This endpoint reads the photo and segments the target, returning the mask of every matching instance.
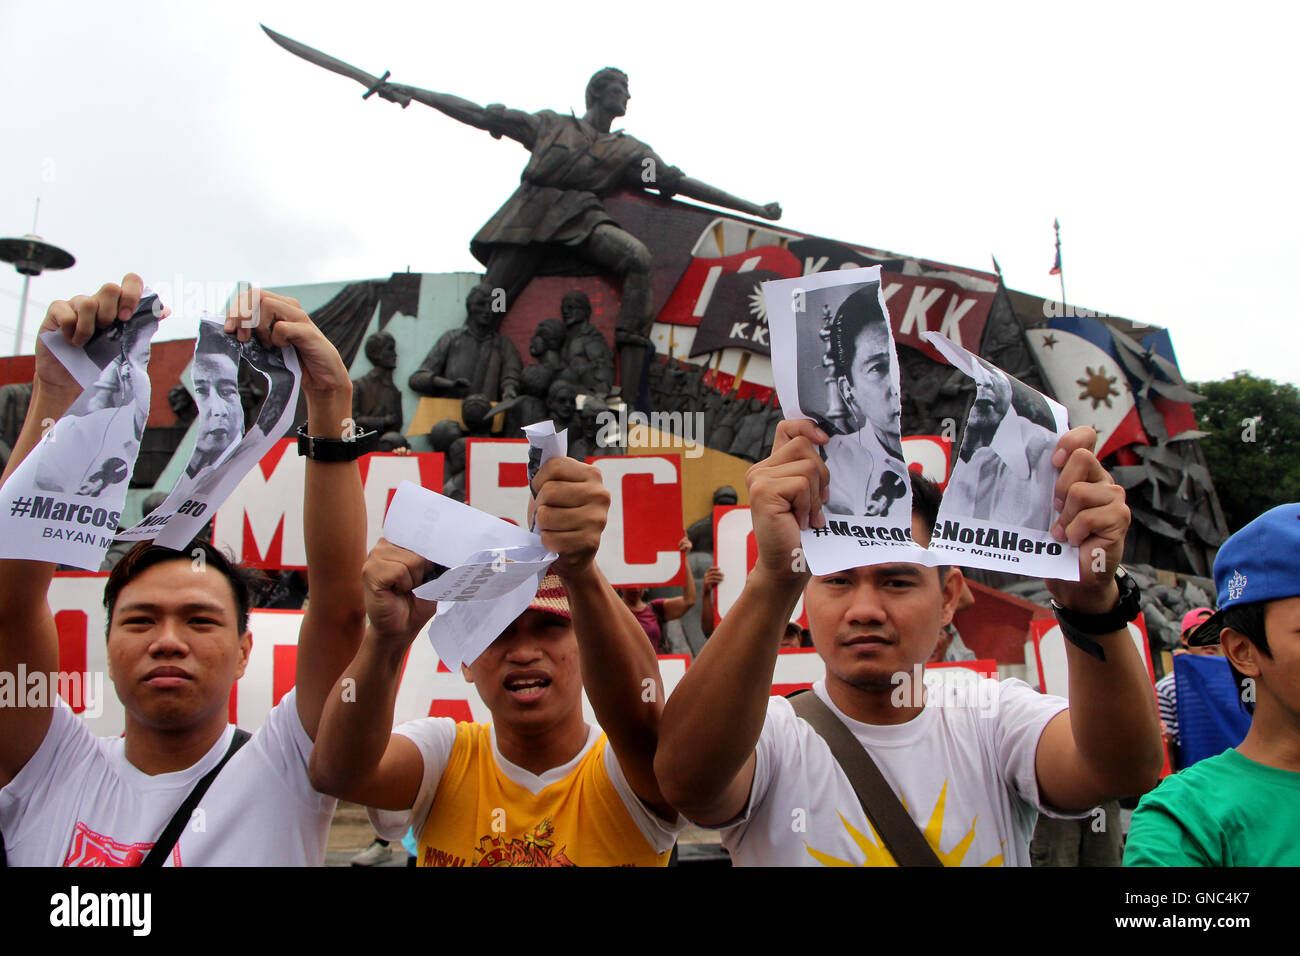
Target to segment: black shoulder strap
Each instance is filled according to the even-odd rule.
[[[791,696],[790,701],[796,714],[810,724],[828,745],[833,756],[849,780],[869,821],[900,867],[942,866],[937,856],[886,781],[868,752],[838,717],[810,690]]]
[[[227,751],[219,763],[200,779],[170,820],[160,837],[140,864],[141,867],[161,867],[171,852],[201,799],[224,766],[252,735],[248,732],[237,728]]]

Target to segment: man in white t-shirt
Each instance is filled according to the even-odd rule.
[[[0,707],[0,827],[9,865],[132,866],[142,862],[196,783],[225,757],[236,731],[226,720],[232,685],[244,672],[251,649],[248,583],[212,545],[196,541],[182,552],[140,544],[117,564],[106,586],[108,672],[126,712],[124,735],[98,739],[54,692],[22,695],[18,706]],[[306,465],[304,521],[312,597],[299,637],[295,687],[218,773],[166,859],[172,865],[321,865],[335,801],[311,787],[307,765],[325,697],[358,645],[363,625],[360,573],[365,543],[364,501],[356,461],[312,461]],[[351,411],[351,385],[340,356],[294,299],[261,293],[261,323],[253,330],[232,314],[225,332],[298,351],[311,436],[339,439]],[[47,689],[59,669],[59,637],[46,599],[54,564],[0,559],[0,672],[36,675]],[[41,331],[59,330],[74,347],[84,345],[95,329],[132,315],[143,293],[140,277],[130,274],[118,285],[51,305]],[[37,344],[35,385],[29,413],[5,474],[7,478],[40,439],[42,421],[64,415],[81,389],[43,344]]]
[[[822,738],[781,698],[768,698],[781,630],[802,592],[815,645],[828,672],[812,691],[868,751],[944,865],[1025,865],[1036,812],[1080,814],[1110,796],[1143,793],[1155,784],[1163,760],[1154,697],[1142,663],[1123,628],[1094,636],[1106,659],[1100,660],[1071,644],[1067,648],[1073,709],[1062,699],[1039,695],[1019,681],[974,680],[948,692],[924,688],[923,668],[959,599],[963,580],[959,571],[899,563],[864,566],[810,579],[800,559],[800,528],[824,526],[829,474],[816,449],[828,436],[809,421],[783,421],[772,454],[747,475],[758,557],[744,590],[665,705],[655,766],[662,792],[684,815],[702,825],[725,828],[724,843],[738,865],[893,865],[894,859],[868,822],[852,787]],[[1080,582],[1049,581],[1051,592],[1075,621],[1128,606],[1114,577],[1129,518],[1123,495],[1090,452],[1096,433],[1086,427],[1063,435],[1056,452],[1062,515],[1055,537],[1081,546]],[[926,543],[938,509],[938,489],[918,476],[913,486],[913,539]],[[1110,571],[1094,572],[1096,548]]]

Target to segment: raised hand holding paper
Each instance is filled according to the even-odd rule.
[[[877,267],[823,273],[762,283],[772,339],[773,376],[786,418],[809,418],[831,437],[819,450],[830,474],[825,526],[801,531],[802,549],[812,572],[820,575],[851,567],[900,561],[929,565],[956,564],[1078,581],[1078,549],[1052,538],[1054,487],[1060,470],[1050,464],[1058,440],[1067,428],[1066,409],[935,332],[921,336],[977,383],[977,394],[963,432],[963,441],[928,550],[912,543],[910,482],[902,452],[899,364]]]
[[[557,556],[541,546],[540,536],[417,485],[405,481],[397,488],[384,523],[384,539],[448,569],[432,581],[422,584],[412,593],[423,599],[440,601],[426,633],[440,659],[453,671],[463,663],[472,663],[529,604],[546,569]]]
[[[385,520],[384,537],[395,545],[414,552],[448,569],[412,592],[421,599],[449,602],[466,601],[491,601],[511,593],[524,579],[535,581],[556,556],[540,546],[540,537],[505,521],[409,482],[403,482],[395,493]]]
[[[440,602],[428,629],[428,636],[440,659],[451,669],[473,662],[530,604],[543,577],[558,555],[542,546],[540,535],[408,482],[401,483],[391,503],[384,524],[384,537],[394,545],[414,552],[448,569],[412,592],[420,598]],[[567,431],[555,432],[553,423],[546,421],[524,427],[530,442],[529,482],[548,460],[567,451]]]
[[[146,289],[129,320],[98,329],[82,348],[71,345],[60,331],[45,331],[41,342],[84,390],[67,412],[47,429],[41,442],[14,471],[0,493],[6,507],[0,511],[0,556],[65,564],[97,571],[117,529],[148,412],[151,392],[147,369],[151,342],[163,310],[157,296]]]
[[[540,469],[553,457],[567,455],[567,428],[556,432],[554,422],[547,420],[524,426],[523,430],[530,443],[527,474],[530,490],[533,486],[533,480]]]
[[[881,290],[879,266],[766,282],[762,285],[771,332],[774,380],[786,418],[809,418],[832,437],[820,450],[831,474],[826,526],[802,531],[803,551],[814,574],[826,574],[848,567],[896,561],[929,564],[928,552],[911,541],[911,493],[901,446],[898,361]]]

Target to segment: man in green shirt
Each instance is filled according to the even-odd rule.
[[[1167,779],[1141,800],[1134,814],[1124,856],[1125,866],[1300,866],[1300,674],[1300,503],[1271,509],[1228,539],[1217,553],[1214,569],[1220,609],[1189,637],[1190,646],[1221,643],[1253,722],[1239,747],[1202,761]]]

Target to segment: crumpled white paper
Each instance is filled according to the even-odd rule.
[[[413,593],[418,597],[440,603],[426,633],[440,659],[452,670],[474,661],[531,603],[543,577],[557,555],[542,547],[540,535],[409,482],[403,482],[397,490],[386,515],[383,534],[387,540],[446,568],[438,577],[419,586]],[[557,432],[549,421],[524,428],[539,459],[532,474],[553,456],[567,453],[567,433]]]
[[[4,506],[0,511],[0,557],[37,560],[97,571],[117,531],[149,409],[151,393],[148,366],[150,347],[162,309],[156,294],[147,288],[130,320],[97,331],[83,347],[72,347],[57,330],[41,334],[41,340],[84,390],[64,415],[48,426],[41,441],[12,473],[0,492]]]

